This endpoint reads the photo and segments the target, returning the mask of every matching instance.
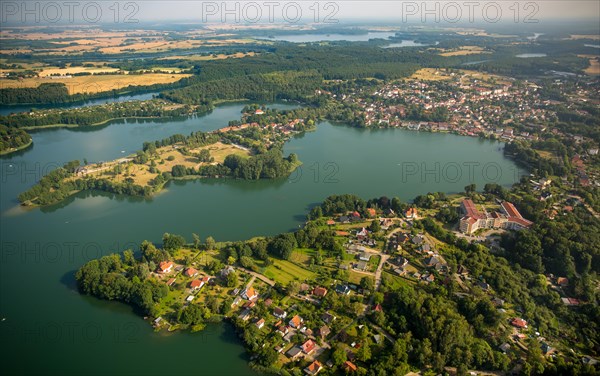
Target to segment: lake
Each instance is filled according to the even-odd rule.
[[[394,48],[413,47],[421,47],[430,45],[417,42],[413,40],[401,40],[400,42],[394,43],[388,44],[390,45],[383,46],[383,48]],[[435,42],[435,45],[439,44],[439,42]]]
[[[328,34],[320,33],[310,34],[312,33],[283,35],[275,35],[268,37],[253,37],[256,39],[264,39],[297,43],[303,43],[327,41],[348,41],[353,42],[358,41],[363,42],[378,38],[383,39],[387,39],[394,36],[396,32],[369,32],[362,34],[346,34],[334,33]]]
[[[519,54],[515,55],[516,57],[521,58],[534,58],[545,57],[548,55],[545,53],[522,53],[524,54]]]
[[[457,192],[473,180],[480,190],[487,181],[508,185],[518,180],[518,172],[513,162],[503,156],[500,143],[446,134],[437,134],[390,129],[369,131],[324,122],[314,131],[293,139],[285,147],[285,153],[295,152],[305,164],[288,178],[275,181],[200,180],[169,183],[163,192],[151,199],[133,198],[97,192],[83,192],[65,202],[50,207],[26,210],[18,207],[16,195],[33,184],[44,170],[74,159],[94,161],[114,159],[138,149],[144,141],[162,138],[172,134],[216,129],[239,117],[243,103],[232,103],[218,107],[208,115],[182,120],[116,122],[90,130],[70,129],[49,129],[33,133],[34,146],[26,150],[0,159],[1,173],[0,211],[2,250],[0,297],[0,334],[3,344],[4,372],[73,375],[89,374],[202,375],[251,375],[244,349],[229,324],[211,325],[206,331],[198,333],[157,333],[126,305],[78,295],[72,274],[86,261],[116,251],[137,247],[144,238],[159,243],[164,232],[180,234],[190,241],[192,231],[204,238],[210,235],[219,240],[236,240],[258,235],[270,235],[298,228],[310,207],[333,193],[354,193],[366,198],[396,195],[405,200],[432,191]],[[25,353],[35,356],[35,362],[14,362]],[[282,109],[295,107],[288,103],[274,105]]]

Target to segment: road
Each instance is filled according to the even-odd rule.
[[[377,291],[381,285],[382,271],[384,265],[387,261],[389,259],[390,255],[385,254],[381,254],[381,259],[377,269],[375,273],[375,286],[374,284],[375,291]]]

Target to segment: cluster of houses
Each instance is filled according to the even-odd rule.
[[[476,137],[481,133],[509,141],[515,139],[538,140],[536,133],[546,120],[556,119],[556,113],[549,107],[556,103],[541,98],[536,84],[532,83],[522,86],[514,86],[509,82],[486,87],[480,84],[461,84],[459,79],[445,81],[413,81],[389,84],[374,92],[367,93],[360,89],[340,96],[332,95],[339,100],[357,105],[363,109],[363,114],[366,126],[403,127],[412,130],[423,130],[435,132],[449,132]],[[448,115],[448,121],[431,122],[427,121],[417,122],[406,120],[409,108],[417,107],[426,113],[438,108],[446,108]],[[526,124],[521,131],[517,132],[507,125],[513,123]],[[452,86],[454,90],[447,90],[448,85]],[[373,96],[380,100],[372,101]]]
[[[183,276],[191,280],[187,285],[189,293],[185,300],[187,303],[191,303],[195,298],[194,294],[201,290],[206,285],[214,282],[214,278],[206,275],[200,275],[199,271],[192,267],[188,267],[182,272]],[[175,271],[180,271],[184,269],[183,266],[174,264],[172,261],[164,261],[160,262],[156,270],[156,273],[162,275],[168,275]],[[166,281],[166,285],[170,287],[176,282],[177,276],[170,278]]]
[[[478,210],[472,200],[466,199],[461,202],[461,209],[463,216],[460,220],[459,227],[461,232],[468,234],[472,234],[479,229],[485,229],[498,228],[518,230],[525,229],[531,227],[533,223],[523,217],[512,203],[506,201],[501,203],[501,211],[489,213],[483,207],[483,212]]]

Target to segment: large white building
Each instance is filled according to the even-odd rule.
[[[502,228],[518,230],[530,227],[533,223],[523,217],[512,203],[504,201],[501,205],[501,212],[488,213],[487,211],[480,212],[476,207],[472,200],[466,198],[461,204],[461,209],[464,215],[460,220],[460,231],[464,233],[471,234],[482,228]]]

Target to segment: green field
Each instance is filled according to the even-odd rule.
[[[267,277],[285,285],[294,280],[302,281],[314,279],[316,275],[315,273],[301,267],[291,262],[283,260],[274,260],[273,264],[266,268],[263,274]]]

